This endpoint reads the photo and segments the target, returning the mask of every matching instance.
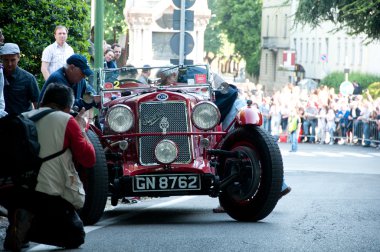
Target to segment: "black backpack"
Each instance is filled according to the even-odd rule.
[[[0,160],[1,164],[0,173],[0,188],[13,185],[26,187],[32,189],[36,187],[38,173],[42,163],[58,156],[64,153],[66,149],[60,151],[44,158],[39,158],[40,145],[38,141],[38,136],[35,124],[41,118],[50,113],[56,111],[53,109],[47,109],[29,118],[22,115],[8,115],[0,119]]]

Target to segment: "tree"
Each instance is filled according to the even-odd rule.
[[[118,35],[122,33],[125,34],[126,30],[127,30],[127,26],[123,12],[125,6],[126,0],[108,0],[106,1],[105,1],[104,24],[104,36],[105,40],[112,44],[117,43],[118,37]]]
[[[295,16],[296,23],[305,24],[309,24],[313,27],[318,26],[321,22],[330,21],[338,25],[334,31],[337,31],[343,29],[347,29],[347,33],[351,35],[365,34],[369,41],[380,38],[380,0],[370,0],[366,1],[360,0],[319,0],[317,3],[313,0],[300,0]]]
[[[218,0],[208,0],[208,6],[211,10],[212,14],[210,21],[206,29],[204,38],[205,44],[204,46],[206,54],[205,58],[209,64],[213,63],[212,62],[220,53],[223,43],[222,36],[222,32],[220,28],[220,23],[217,18],[217,10],[216,1]]]
[[[246,68],[246,72],[257,77],[259,75],[260,63],[261,41],[261,26],[262,0],[241,0],[237,1],[223,0],[218,0],[217,5],[218,13],[217,17],[220,23],[220,27],[227,35],[229,41],[235,45],[235,50],[247,63]]]
[[[76,53],[86,54],[89,46],[87,39],[89,38],[90,24],[89,6],[83,0],[19,0],[17,1],[0,1],[0,26],[3,30],[5,42],[10,42],[18,44],[20,48],[22,57],[19,64],[23,68],[36,76],[38,80],[43,80],[40,70],[42,53],[43,49],[54,41],[54,37],[53,33],[56,25],[65,25],[69,30],[68,42],[73,48]]]

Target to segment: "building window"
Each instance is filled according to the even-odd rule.
[[[266,18],[266,35],[268,38],[269,34],[269,15],[267,15]]]
[[[352,46],[351,61],[351,65],[354,66],[355,64],[356,44],[356,40],[357,39],[353,38],[352,42]]]
[[[305,55],[306,53],[305,58],[305,63],[309,62],[308,61],[309,54],[308,56],[309,52],[309,40],[310,39],[306,38],[306,44]]]
[[[265,75],[269,74],[268,73],[268,53],[266,53],[265,56]]]
[[[330,61],[329,60],[329,39],[327,38],[325,38],[325,51],[327,58],[326,62]]]
[[[303,40],[301,37],[300,42],[300,50],[299,61],[302,62],[303,60]]]
[[[322,55],[322,49],[321,38],[319,38],[318,41],[318,55],[319,59],[318,57],[318,62],[321,63],[321,59],[320,58]]]
[[[274,36],[277,37],[278,36],[278,32],[277,34],[278,30],[277,32],[278,26],[278,15],[276,15],[275,18],[275,27]]]
[[[358,64],[361,66],[363,62],[363,38],[360,38],[359,53],[359,60]]]
[[[340,61],[340,57],[341,57],[340,53],[341,49],[341,40],[339,37],[337,40],[337,60],[336,64],[339,65]]]
[[[346,36],[344,44],[344,60],[345,68],[348,64],[348,39]]]
[[[287,14],[285,14],[284,27],[284,38],[288,37],[287,36],[287,26],[288,18]]]
[[[312,42],[312,47],[311,62],[313,63],[315,59],[315,40],[313,37]]]

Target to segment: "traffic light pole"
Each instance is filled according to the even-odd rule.
[[[185,0],[181,0],[181,5],[180,14],[181,12],[180,19],[180,37],[179,54],[179,65],[183,65],[184,63],[184,55],[185,31]]]

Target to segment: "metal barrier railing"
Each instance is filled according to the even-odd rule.
[[[357,143],[357,142],[368,145],[373,144],[377,145],[380,144],[380,132],[376,122],[376,120],[371,119],[367,122],[360,121],[356,120],[353,120],[352,125],[349,129],[344,130],[346,134],[342,135],[342,130],[334,131],[333,136],[333,141],[340,141],[344,140],[347,143]],[[300,136],[300,141],[305,138],[309,139],[312,138],[318,141],[321,141],[321,136],[318,134],[320,131],[317,124],[315,129],[316,135],[304,134],[303,129]],[[325,138],[329,140],[325,142],[330,141],[329,131],[325,131],[326,135],[328,136]],[[303,124],[301,128],[303,128]]]

